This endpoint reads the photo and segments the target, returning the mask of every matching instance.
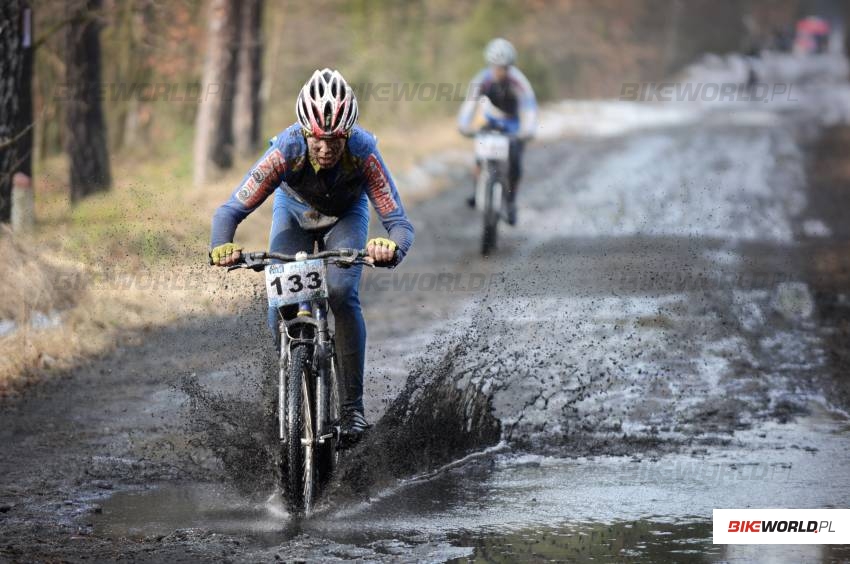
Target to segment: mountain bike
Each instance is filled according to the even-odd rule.
[[[481,246],[482,255],[488,255],[496,248],[498,225],[503,216],[503,212],[507,207],[505,200],[508,194],[509,184],[509,158],[511,137],[503,132],[492,129],[485,129],[475,135],[475,146],[476,158],[480,164],[480,173],[477,180],[475,200],[476,207],[483,215],[483,232]]]
[[[322,250],[315,253],[299,252],[293,256],[271,252],[251,252],[243,254],[240,263],[229,267],[228,271],[241,268],[264,271],[269,306],[278,309],[278,374],[274,413],[276,434],[276,465],[280,471],[280,485],[290,512],[295,516],[309,516],[320,491],[330,480],[339,461],[340,429],[339,425],[340,411],[339,387],[333,334],[327,319],[328,305],[327,264],[345,268],[360,265],[374,266],[365,251],[353,249]],[[297,316],[285,320],[281,308],[297,306]]]

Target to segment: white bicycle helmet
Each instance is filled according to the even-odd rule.
[[[316,70],[300,91],[296,104],[296,114],[299,123],[304,130],[317,137],[339,137],[347,135],[356,123],[358,116],[358,105],[353,91],[338,71],[326,68],[322,70]]]
[[[485,58],[488,64],[500,66],[509,66],[514,64],[517,56],[516,50],[510,42],[502,38],[497,38],[490,41],[486,47],[484,52]]]

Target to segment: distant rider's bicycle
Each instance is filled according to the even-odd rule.
[[[270,252],[253,252],[242,254],[241,262],[227,269],[245,268],[265,272],[269,307],[280,308],[297,305],[298,310],[295,318],[287,321],[279,314],[279,364],[276,397],[273,402],[278,444],[277,453],[281,487],[290,512],[297,516],[308,516],[320,491],[330,480],[338,462],[340,441],[340,405],[336,358],[332,331],[327,320],[327,265],[332,264],[344,268],[360,265],[374,266],[365,251],[353,249],[335,249],[309,254],[301,251],[294,256]]]
[[[509,188],[509,171],[510,163],[509,158],[511,137],[505,133],[492,129],[486,129],[476,134],[475,139],[476,158],[480,164],[480,173],[477,180],[475,200],[476,207],[483,215],[483,232],[481,246],[482,255],[488,255],[496,248],[498,227],[500,220],[504,219],[504,214],[507,207],[506,200]]]

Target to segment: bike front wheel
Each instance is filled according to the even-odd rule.
[[[310,351],[306,345],[294,345],[290,351],[290,356],[286,404],[287,414],[285,459],[287,463],[284,487],[290,512],[296,516],[308,515],[312,508],[316,477],[315,466],[315,425],[312,403]]]
[[[487,256],[495,249],[497,241],[497,234],[501,211],[503,184],[499,178],[492,174],[488,174],[486,190],[484,191],[485,199],[483,225],[482,248],[482,255]]]

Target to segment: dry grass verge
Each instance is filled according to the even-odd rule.
[[[0,319],[13,322],[20,327],[31,323],[36,314],[46,314],[67,309],[73,305],[76,299],[75,292],[61,281],[72,275],[72,270],[58,265],[51,265],[42,260],[41,255],[26,248],[25,241],[16,240],[10,230],[4,227],[0,233],[0,256],[4,257],[5,266],[0,272],[0,283],[3,299],[0,303]]]
[[[74,367],[89,357],[104,354],[119,345],[140,340],[147,330],[172,324],[190,317],[231,312],[253,296],[259,281],[254,277],[226,275],[221,269],[209,269],[205,263],[209,222],[214,208],[225,200],[252,163],[245,161],[200,190],[191,187],[188,149],[177,148],[149,159],[115,158],[115,184],[111,191],[88,198],[72,209],[64,180],[68,164],[62,156],[42,163],[35,177],[37,229],[33,235],[21,238],[7,231],[0,232],[0,252],[10,267],[0,271],[0,289],[4,297],[0,306],[0,341],[0,397],[16,394],[31,384]],[[398,176],[433,152],[467,146],[466,141],[455,133],[452,120],[436,121],[414,131],[400,131],[392,127],[376,130],[385,159]],[[241,226],[236,240],[248,248],[266,247],[272,207],[268,202]],[[433,193],[407,194],[409,204]],[[405,198],[404,183],[399,187]]]
[[[5,231],[0,239],[0,251],[15,268],[0,270],[0,287],[9,299],[4,301],[0,320],[7,322],[7,332],[0,339],[0,397],[19,394],[30,385],[76,366],[87,358],[107,353],[116,346],[138,344],[148,330],[184,321],[188,318],[232,311],[252,295],[254,282],[246,277],[232,276],[226,280],[227,292],[216,292],[225,286],[224,271],[209,269],[201,264],[147,267],[126,264],[106,270],[59,259],[48,251],[32,251]],[[9,322],[14,323],[14,329],[8,330]]]

